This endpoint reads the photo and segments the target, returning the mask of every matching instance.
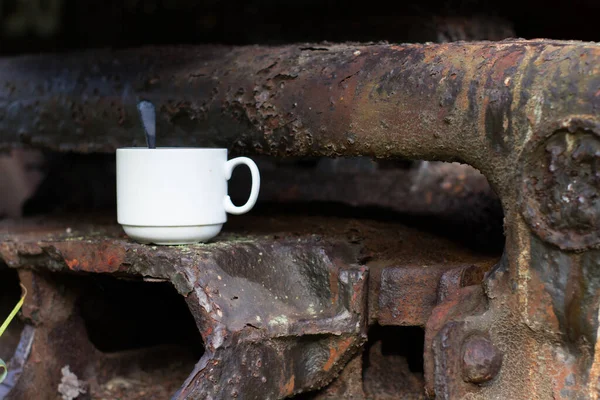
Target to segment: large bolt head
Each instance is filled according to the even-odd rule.
[[[481,336],[472,336],[463,343],[463,378],[466,382],[477,383],[484,383],[494,378],[500,370],[502,364],[503,356],[488,338]]]

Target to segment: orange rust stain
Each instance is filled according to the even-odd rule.
[[[508,69],[519,64],[525,54],[525,50],[522,49],[515,50],[509,51],[502,56],[497,59],[492,68],[492,77],[495,81],[499,81],[504,78]]]
[[[341,357],[351,344],[354,338],[348,338],[342,341],[338,347],[334,347],[330,348],[330,354],[328,359],[326,363],[324,364],[323,369],[325,371],[330,371],[333,366],[337,360]]]
[[[88,243],[76,242],[58,242],[52,243],[52,246],[58,250],[62,256],[69,269],[92,272],[113,272],[118,271],[125,259],[126,250],[122,247],[103,241],[99,242]]]
[[[451,47],[446,44],[440,44],[435,46],[427,46],[423,47],[423,62],[427,63],[431,63],[435,61],[439,57],[444,57],[447,61],[448,57],[447,53]]]
[[[548,375],[552,377],[552,389],[554,393],[554,397],[558,399],[565,397],[561,395],[561,392],[567,391],[568,394],[571,391],[576,392],[581,390],[579,373],[573,364],[567,362],[559,365],[552,365],[551,363],[545,367],[549,368]],[[570,379],[574,379],[575,383],[569,381]]]
[[[294,390],[295,381],[295,377],[296,376],[292,375],[285,385],[282,388],[282,394],[285,395],[290,395],[292,394]]]
[[[559,332],[560,328],[557,316],[556,316],[551,298],[544,285],[537,273],[533,272],[528,282],[527,288],[528,306],[528,316],[531,321],[544,321],[547,327],[547,330],[551,332]]]
[[[113,255],[109,255],[107,260],[107,264],[110,266],[120,265],[120,261],[117,257]]]

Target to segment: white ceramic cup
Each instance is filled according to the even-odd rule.
[[[127,235],[138,242],[164,245],[187,244],[207,241],[217,235],[228,218],[226,214],[242,214],[248,212],[255,204],[259,193],[260,177],[257,166],[250,158],[242,157],[227,160],[227,149],[191,148],[122,148],[117,150],[116,158],[117,172],[117,218]],[[234,206],[227,193],[227,182],[230,178],[235,167],[242,164],[249,166],[252,178],[252,184],[249,199],[243,206]]]

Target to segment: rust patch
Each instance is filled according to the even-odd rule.
[[[126,250],[121,246],[115,246],[109,241],[105,241],[98,243],[58,242],[56,242],[48,245],[54,247],[64,258],[65,262],[69,268],[74,271],[105,273],[112,273],[118,271],[125,260]]]
[[[283,386],[281,391],[281,395],[284,396],[288,396],[294,393],[295,380],[295,376],[293,374]]]
[[[493,379],[499,372],[502,364],[503,354],[498,350],[487,336],[481,335],[474,335],[465,340],[463,344],[463,364],[462,369],[463,375],[463,379],[468,382],[479,384]]]
[[[377,320],[382,325],[392,325],[423,326],[427,320],[437,301],[437,290],[440,278],[443,272],[442,268],[429,266],[414,267],[404,267],[386,268],[382,271],[380,295],[378,300],[379,306]]]
[[[347,339],[340,342],[334,347],[330,347],[329,352],[329,357],[323,367],[323,371],[330,371],[331,369],[341,357],[345,355],[346,351],[351,345],[354,341],[353,337]]]
[[[523,161],[521,205],[523,214],[531,229],[541,238],[563,249],[572,250],[582,250],[600,244],[600,196],[599,192],[600,178],[597,171],[600,160],[600,122],[593,116],[579,116],[546,125],[540,134],[541,138],[530,144],[523,157],[527,158]]]
[[[447,265],[433,265],[398,267],[385,267],[381,272],[380,286],[378,290],[379,296],[376,300],[378,304],[378,308],[371,307],[371,320],[375,320],[381,325],[414,326],[424,326],[439,300],[444,300],[457,293],[461,287],[480,283],[488,266],[459,266],[451,264]]]
[[[506,82],[511,80],[518,70],[517,67],[521,62],[525,54],[525,49],[512,46],[495,53],[495,60],[485,85],[485,98],[483,105],[485,112],[485,128],[486,136],[490,143],[493,149],[500,153],[508,154],[512,150],[514,137],[513,132],[513,120],[512,116],[513,110],[513,91],[510,86]]]

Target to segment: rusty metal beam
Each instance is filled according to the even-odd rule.
[[[230,221],[227,230],[212,243],[191,246],[155,247],[138,244],[128,240],[110,216],[85,218],[63,217],[0,222],[0,260],[19,271],[21,280],[32,294],[24,309],[24,320],[36,328],[32,355],[25,363],[21,378],[14,383],[14,392],[36,398],[41,392],[55,390],[63,366],[69,364],[73,372],[83,380],[93,380],[89,371],[99,371],[107,365],[116,365],[124,355],[105,356],[91,345],[80,317],[73,305],[87,289],[75,279],[82,274],[104,274],[129,279],[170,282],[185,299],[206,345],[204,354],[174,398],[245,398],[250,399],[279,398],[321,387],[328,383],[357,352],[365,340],[368,321],[367,298],[369,267],[362,264],[359,259],[370,254],[390,260],[422,260],[442,266],[469,263],[491,266],[495,258],[475,255],[449,241],[393,223],[381,223],[343,219],[284,217],[273,219],[247,216]],[[55,354],[51,367],[40,368],[33,360]],[[436,250],[425,256],[419,254],[427,242]],[[436,296],[436,285],[427,293],[416,291],[427,298]],[[430,313],[432,307],[426,303],[419,315]],[[406,246],[394,246],[398,238],[405,238]],[[388,231],[385,241],[378,236],[381,231]],[[46,340],[51,331],[57,340]],[[102,375],[102,383],[112,377]]]
[[[366,336],[366,268],[354,263],[352,246],[305,236],[274,240],[268,237],[231,237],[212,244],[187,247],[156,248],[129,242],[115,225],[87,227],[75,224],[68,234],[64,227],[54,228],[49,224],[34,234],[29,224],[19,238],[18,227],[2,239],[0,257],[10,266],[21,267],[21,279],[31,291],[34,301],[25,307],[25,317],[40,330],[33,342],[35,357],[57,354],[51,365],[40,369],[29,363],[14,391],[35,397],[42,391],[55,390],[62,366],[69,365],[80,378],[89,373],[90,365],[109,361],[92,346],[74,306],[84,289],[66,281],[62,290],[56,274],[48,276],[47,271],[106,273],[138,278],[170,281],[186,300],[204,341],[204,355],[174,398],[221,398],[274,399],[321,387],[330,381],[360,347]],[[30,274],[28,267],[39,272]]]
[[[558,121],[573,115],[595,115],[600,100],[597,93],[600,46],[591,43],[516,40],[510,41],[412,45],[298,45],[282,47],[217,47],[213,46],[154,48],[6,59],[0,61],[0,148],[24,143],[58,150],[91,151],[113,151],[116,147],[143,144],[135,105],[141,98],[155,102],[158,110],[160,145],[225,146],[236,150],[278,155],[370,155],[380,157],[400,156],[423,159],[461,159],[481,169],[490,179],[514,162],[522,143],[547,120]]]

